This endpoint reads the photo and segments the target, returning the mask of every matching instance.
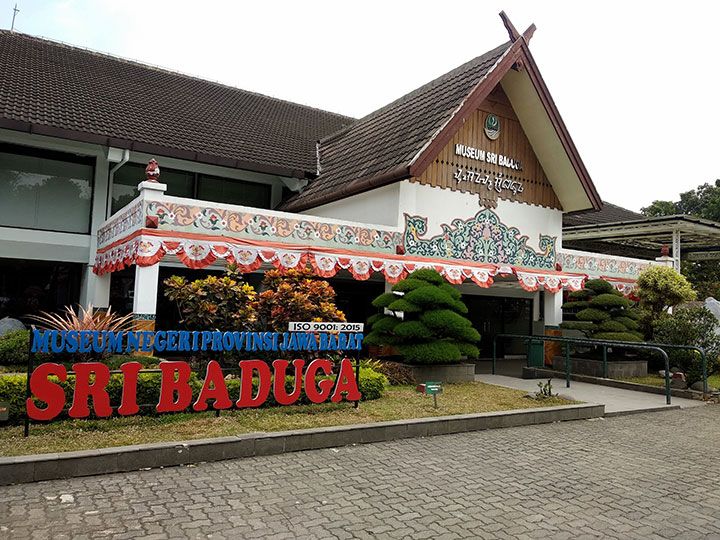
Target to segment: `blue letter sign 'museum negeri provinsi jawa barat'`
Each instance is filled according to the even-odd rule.
[[[158,352],[237,351],[334,351],[362,350],[363,333],[265,332],[178,331],[122,331],[118,332],[106,331],[45,331],[33,330],[32,351],[44,353],[52,352],[85,353],[128,353],[137,351],[146,352],[154,351]]]

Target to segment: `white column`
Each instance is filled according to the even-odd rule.
[[[133,306],[133,311],[136,317],[148,320],[154,320],[156,312],[159,272],[159,263],[151,266],[135,266],[135,276]]]
[[[105,220],[105,207],[108,195],[108,164],[104,157],[96,157],[96,162],[93,187],[92,211],[91,215],[89,260],[83,272],[81,283],[80,297],[79,302],[81,306],[86,307],[91,303],[96,307],[107,307],[107,300],[105,300],[102,306],[96,303],[95,294],[97,276],[93,272],[93,266],[95,262],[95,257],[97,249],[97,231]]]
[[[674,229],[672,235],[673,246],[672,250],[673,264],[674,269],[678,272],[680,272],[681,250],[681,235],[679,229]]]
[[[557,327],[562,321],[562,312],[561,308],[563,297],[562,292],[552,293],[548,291],[543,291],[544,299],[544,323],[546,327]]]
[[[532,321],[535,322],[539,321],[541,316],[540,311],[540,294],[544,294],[540,290],[533,292],[533,297],[532,304],[533,308]]]
[[[104,309],[109,308],[111,276],[111,272],[108,272],[102,275],[97,275],[93,274],[94,280],[93,278],[94,285],[90,293],[89,303],[92,303],[95,309]],[[88,268],[91,273],[93,268]]]

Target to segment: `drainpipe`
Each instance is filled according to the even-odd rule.
[[[106,219],[110,217],[111,213],[112,201],[112,197],[113,181],[115,172],[130,160],[130,153],[129,149],[124,149],[121,161],[116,164],[109,172],[108,189],[108,195],[106,209]]]

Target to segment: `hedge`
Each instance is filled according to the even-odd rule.
[[[26,382],[26,374],[0,376],[0,402],[10,402],[9,424],[18,424],[24,422]],[[148,415],[156,414],[154,406],[159,400],[161,373],[139,373],[138,377],[137,392],[137,404],[142,405],[154,405],[151,407],[141,408],[142,413]],[[359,386],[363,401],[381,398],[387,381],[385,376],[370,369],[361,367]],[[111,407],[117,408],[121,402],[122,390],[122,374],[112,374],[106,389],[109,395]],[[72,404],[74,375],[69,375],[65,382],[61,382],[55,377],[50,377],[66,391],[66,408]],[[230,399],[235,400],[239,397],[241,379],[225,380]],[[202,388],[202,378],[193,372],[189,381],[193,395],[193,403]],[[295,377],[287,376],[285,384],[287,392],[291,394],[295,384]],[[272,389],[264,406],[279,406],[275,400]],[[296,404],[310,404],[309,400],[305,394],[304,387]],[[258,379],[253,378],[253,394],[257,391]],[[37,406],[44,407],[44,402],[36,399]],[[208,410],[212,410],[212,400],[208,400]],[[332,377],[319,377],[315,380],[327,379]],[[64,412],[59,418],[67,417]]]
[[[6,334],[0,337],[0,365],[23,365],[27,363],[28,359],[28,349],[30,334],[29,330],[17,330]]]

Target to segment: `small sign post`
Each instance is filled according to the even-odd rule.
[[[437,401],[437,395],[443,392],[442,382],[426,382],[426,383],[418,385],[416,389],[419,392],[428,395],[433,395],[434,399],[434,408],[438,408]]]
[[[8,421],[9,417],[9,406],[10,406],[9,402],[0,402],[0,422],[3,422]]]

